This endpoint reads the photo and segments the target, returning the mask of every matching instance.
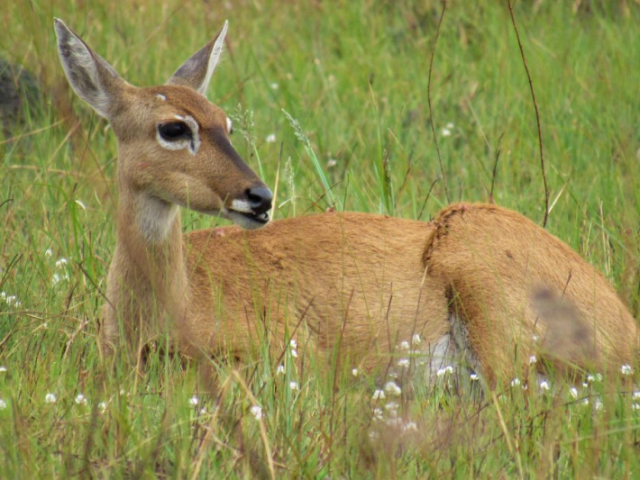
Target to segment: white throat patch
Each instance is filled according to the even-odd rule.
[[[164,241],[167,237],[174,221],[179,210],[179,206],[145,195],[143,195],[138,198],[136,206],[136,222],[146,241],[153,243],[158,243]]]

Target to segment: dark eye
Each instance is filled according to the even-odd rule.
[[[182,137],[191,137],[192,133],[188,126],[182,122],[172,122],[170,123],[162,124],[158,125],[158,131],[160,135],[163,139],[171,141],[178,139]]]

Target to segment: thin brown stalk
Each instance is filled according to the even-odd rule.
[[[433,118],[433,112],[431,98],[431,84],[433,65],[436,51],[442,23],[445,15],[447,0],[443,0],[442,5],[442,9],[439,21],[437,27],[433,50],[431,56],[428,74],[427,95],[431,128],[435,145],[442,177],[447,203],[450,203],[448,188],[440,151]]]
[[[513,6],[511,0],[507,0],[507,2],[511,18],[524,66],[528,80],[531,94],[536,116],[541,167],[545,193],[545,211],[542,226],[546,227],[549,214],[549,192],[546,175],[544,157],[543,141],[542,136],[540,116],[532,80],[518,29],[513,10]]]

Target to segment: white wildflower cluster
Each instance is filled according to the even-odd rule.
[[[402,358],[398,360],[397,365],[399,367],[404,368],[408,368],[410,365],[410,360],[407,358]]]
[[[447,366],[437,370],[436,375],[438,377],[442,377],[453,373],[454,372],[454,368],[451,366]]]
[[[23,305],[21,301],[20,301],[16,295],[7,295],[6,292],[2,291],[1,293],[0,291],[0,303],[4,303],[8,306],[11,307],[18,308]]]
[[[53,393],[47,393],[45,396],[45,403],[47,403],[52,404],[57,402],[57,398],[55,394]]]
[[[297,347],[298,347],[297,343],[295,339],[291,339],[289,344],[292,357],[297,358],[298,356]]]
[[[280,375],[284,375],[285,373],[285,366],[281,364],[276,369],[276,374]]]
[[[448,137],[452,135],[452,132],[455,126],[453,123],[449,122],[450,123],[447,123],[446,127],[443,127],[440,132],[441,136],[446,137]]]
[[[194,407],[198,405],[200,401],[198,397],[194,395],[189,400],[189,404]]]
[[[79,405],[86,406],[88,403],[88,401],[86,397],[81,393],[79,393],[75,398],[75,403]]]
[[[55,267],[61,272],[54,272],[53,276],[51,281],[54,286],[58,284],[62,281],[66,281],[70,279],[68,272],[66,271],[66,267],[68,264],[68,260],[65,258],[59,258],[55,263]]]
[[[265,139],[266,143],[275,143],[276,141],[276,137],[275,133],[272,133],[268,135],[267,136]]]
[[[400,396],[402,392],[401,387],[398,386],[395,382],[391,381],[385,384],[384,390],[388,396]]]
[[[620,370],[622,375],[627,376],[633,375],[633,368],[628,364],[623,364]]]
[[[263,417],[263,412],[262,408],[258,405],[253,405],[249,410],[252,416],[257,420],[261,420]]]

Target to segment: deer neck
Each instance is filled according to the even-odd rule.
[[[118,299],[124,315],[131,322],[156,323],[148,326],[157,332],[159,328],[172,330],[184,320],[188,293],[183,241],[179,208],[175,205],[144,193],[135,192],[125,187],[120,189],[120,195],[117,217],[117,242],[114,262],[121,278],[117,280],[123,287]]]

